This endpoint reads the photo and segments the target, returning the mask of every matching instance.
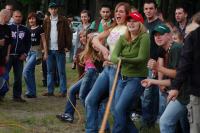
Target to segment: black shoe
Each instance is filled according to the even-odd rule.
[[[64,114],[60,114],[55,116],[60,120],[66,122],[73,123],[73,119],[71,115],[66,113]]]
[[[25,94],[24,97],[29,98],[36,98],[36,95],[33,95]]]
[[[13,101],[18,102],[22,102],[23,103],[27,101],[23,99],[20,97],[16,97],[18,98],[13,98]]]

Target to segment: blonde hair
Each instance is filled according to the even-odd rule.
[[[84,64],[85,60],[85,59],[90,58],[91,58],[91,59],[93,62],[97,60],[99,61],[103,58],[100,57],[102,57],[99,52],[96,51],[92,46],[92,41],[93,37],[91,36],[92,37],[87,37],[87,43],[84,50],[80,53],[80,58],[79,56],[80,60],[80,63],[83,64]]]
[[[186,33],[185,37],[191,32],[198,28],[199,26],[199,24],[193,22],[191,23],[187,26],[186,27],[185,33]]]
[[[11,17],[11,16],[10,12],[6,9],[2,9],[0,12],[0,21],[4,21],[2,19],[2,17],[8,16]]]
[[[140,22],[139,23],[139,28],[137,36],[143,33],[147,32],[147,30],[145,26]],[[125,38],[129,41],[133,40],[131,38],[131,34],[127,29],[127,32],[125,34]]]

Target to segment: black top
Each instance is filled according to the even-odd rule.
[[[5,43],[4,46],[0,46],[0,66],[4,66],[6,62],[5,63],[5,58],[7,55],[8,46],[12,43],[10,43],[11,41],[11,31],[8,25],[1,25],[0,23],[0,39],[5,39]]]
[[[40,45],[41,34],[45,33],[44,32],[43,28],[39,26],[38,27],[34,29],[30,29],[31,35],[31,46],[36,46]]]
[[[180,61],[177,70],[177,74],[175,79],[173,80],[172,85],[172,89],[181,89],[182,84],[188,80],[187,78],[189,78],[189,94],[191,94],[195,96],[200,96],[200,42],[200,27],[194,31],[189,34],[185,40],[182,52],[181,53]]]
[[[154,39],[154,35],[153,37],[152,32],[157,25],[162,23],[162,21],[161,20],[157,18],[157,19],[152,22],[148,23],[148,22],[149,21],[145,20],[144,24],[147,29],[148,29],[148,33],[150,34],[150,42],[151,40],[150,49],[150,58],[158,60],[157,59],[159,55],[158,54],[158,47],[155,42]]]

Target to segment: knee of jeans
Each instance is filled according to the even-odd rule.
[[[93,107],[97,105],[97,104],[96,100],[89,97],[86,97],[85,102],[85,106],[89,107]]]

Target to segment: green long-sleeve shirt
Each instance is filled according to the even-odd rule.
[[[121,69],[121,73],[123,76],[132,77],[146,77],[147,75],[147,63],[150,56],[150,39],[148,34],[146,33],[141,33],[136,39],[130,42],[127,41],[125,37],[126,36],[121,36],[111,56],[111,60],[113,63],[117,63],[120,57],[121,61],[122,59]]]

